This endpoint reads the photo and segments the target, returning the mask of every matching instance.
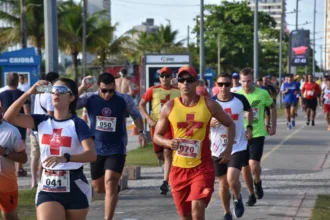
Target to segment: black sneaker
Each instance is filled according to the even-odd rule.
[[[252,205],[256,204],[257,201],[255,195],[253,194],[254,195],[250,195],[247,202],[246,203],[247,206],[254,206]]]
[[[254,183],[255,189],[255,194],[257,199],[262,199],[264,195],[264,194],[262,186],[262,182],[261,179],[259,183]]]
[[[229,211],[229,213],[226,213],[224,216],[223,220],[232,220],[233,218],[232,219],[232,215]]]
[[[310,122],[311,121],[306,121],[306,125],[309,126]]]
[[[167,181],[163,181],[163,183],[160,187],[161,193],[161,195],[167,195],[168,191],[169,191],[168,182]]]
[[[243,216],[244,212],[245,208],[244,210],[244,205],[242,200],[242,196],[240,193],[240,196],[238,200],[234,200],[234,206],[233,213],[236,218],[239,218]]]
[[[315,122],[313,120],[311,124],[313,126],[315,126]]]

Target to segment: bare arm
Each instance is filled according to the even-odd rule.
[[[274,135],[276,134],[277,120],[277,110],[275,105],[273,104],[270,107],[269,106],[270,110],[272,122],[271,132],[270,135]]]
[[[141,118],[136,118],[134,121],[134,123],[139,132],[144,130],[144,127],[142,118],[140,117]]]
[[[15,162],[16,162],[24,164],[27,162],[27,155],[25,150],[23,150],[19,152],[12,151],[10,152],[9,153],[7,157],[8,158]]]
[[[96,156],[96,151],[95,147],[94,142],[91,137],[87,139],[83,140],[81,143],[84,150],[84,152],[75,155],[71,155],[71,159],[70,157],[71,162],[78,162],[83,163],[92,162],[96,160],[97,154]]]
[[[156,125],[156,121],[153,120],[148,113],[146,109],[146,107],[147,101],[145,101],[142,97],[138,106],[139,109],[142,114],[147,120],[150,126],[153,127]]]
[[[164,105],[160,114],[160,116],[155,128],[155,132],[153,140],[156,144],[158,144],[161,146],[171,147],[172,143],[172,140],[170,139],[164,138],[164,134],[170,129],[170,123],[168,118],[173,105],[173,100],[171,100]]]
[[[133,88],[129,80],[128,83],[128,93],[127,94],[131,96],[135,95],[134,94]]]
[[[248,121],[248,125],[252,125],[253,123],[253,113],[251,108],[250,107],[249,111],[246,112],[247,119]]]
[[[31,108],[30,104],[24,104],[23,106],[24,114],[29,115],[31,114]]]

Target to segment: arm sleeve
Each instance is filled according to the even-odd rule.
[[[240,94],[233,93],[233,95],[241,101],[243,105],[243,109],[244,111],[248,111],[252,108],[251,107],[247,99],[244,95],[240,95]]]
[[[132,118],[134,120],[138,118],[142,118],[142,117],[137,107],[134,102],[133,98],[130,96],[126,94],[122,94],[122,96],[124,99],[126,103],[127,111]]]
[[[86,122],[81,119],[77,117],[74,120],[76,132],[79,140],[81,143],[84,140],[91,138],[94,140],[94,136],[91,131]]]
[[[32,114],[31,117],[33,118],[34,122],[34,129],[32,130],[38,131],[38,125],[42,122],[46,120],[47,120],[48,116],[47,115],[39,114]]]
[[[93,95],[95,94],[93,92],[89,92],[87,93],[82,94],[78,99],[77,104],[77,105],[76,109],[80,109],[84,107],[86,107],[87,102],[89,98]]]
[[[152,100],[153,90],[151,86],[146,92],[147,93],[143,94],[142,98],[147,102],[153,101]]]

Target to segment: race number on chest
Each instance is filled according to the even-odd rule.
[[[116,130],[116,117],[111,117],[97,116],[96,119],[96,130],[98,130],[108,132],[115,132]]]
[[[197,158],[199,154],[200,148],[200,141],[198,140],[183,139],[179,139],[179,146],[176,152],[176,154],[180,155],[181,156],[192,158]]]
[[[41,190],[47,192],[70,192],[70,171],[55,171],[47,170],[49,171],[43,170],[43,172],[41,180]]]

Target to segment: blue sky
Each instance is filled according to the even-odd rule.
[[[173,29],[179,31],[178,40],[185,39],[187,36],[187,26],[189,25],[191,29],[194,25],[193,18],[200,14],[199,6],[200,2],[199,0],[121,0],[112,0],[112,18],[113,22],[118,22],[119,24],[116,35],[120,35],[134,26],[142,23],[148,18],[154,18],[156,26],[161,24],[165,25],[171,22]],[[323,46],[324,28],[324,0],[316,0],[316,12],[317,10],[316,19],[316,59],[320,64],[320,46]],[[313,10],[314,0],[299,0],[299,20],[298,24],[302,24],[306,22],[310,22],[310,24],[302,26],[298,28],[311,29],[311,40],[313,37],[312,33],[313,31]],[[295,27],[295,13],[291,14],[287,14],[288,29],[293,30]],[[296,0],[287,0],[287,13],[292,12],[296,6]],[[218,4],[220,0],[204,0],[204,4]],[[195,41],[195,36],[191,34],[191,41]]]

